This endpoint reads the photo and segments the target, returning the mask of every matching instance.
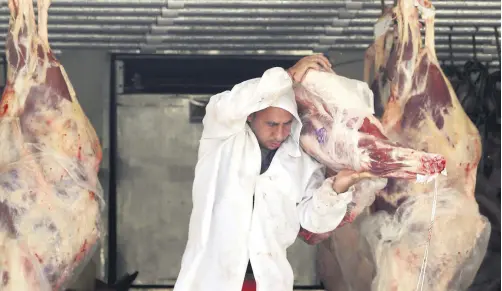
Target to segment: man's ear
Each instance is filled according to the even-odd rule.
[[[247,117],[247,121],[249,122],[252,122],[255,117],[255,114],[257,113],[253,113],[251,114]]]

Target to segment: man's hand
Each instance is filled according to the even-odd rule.
[[[315,54],[310,56],[307,56],[301,59],[292,67],[287,70],[294,82],[302,82],[305,76],[309,69],[319,70],[323,70],[329,72],[333,72],[331,68],[331,64],[327,58],[321,54]]]
[[[370,178],[374,178],[375,176],[368,172],[356,172],[352,170],[341,170],[337,175],[333,177],[333,181],[332,186],[333,190],[337,193],[342,193],[346,192],[349,188],[358,182],[364,179]]]

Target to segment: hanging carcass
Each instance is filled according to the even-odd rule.
[[[486,218],[480,215],[474,196],[477,168],[481,153],[480,137],[478,131],[463,110],[449,82],[441,71],[434,49],[434,7],[427,1],[399,0],[393,11],[395,24],[391,46],[382,60],[376,77],[383,86],[373,86],[375,96],[388,96],[379,130],[389,141],[396,148],[413,149],[418,152],[435,153],[445,158],[447,175],[432,175],[430,183],[418,183],[413,179],[387,175],[386,187],[376,193],[375,201],[368,212],[362,212],[354,222],[338,229],[320,244],[318,259],[320,274],[327,290],[459,290],[464,290],[471,284],[485,253],[490,231]],[[346,90],[335,82],[338,76],[322,72],[310,72],[297,90],[299,107],[307,121],[302,144],[306,151],[331,168],[337,160],[336,151],[329,151],[321,144],[328,139],[343,145],[347,135],[328,131],[325,138],[316,141],[306,138],[319,132],[316,127],[308,126],[329,115],[335,115],[330,107],[319,106],[319,101],[347,106],[334,99],[351,104],[366,98],[344,98],[343,93],[351,88],[347,96],[364,96],[357,86],[345,84]],[[425,20],[425,45],[422,44],[419,15]],[[344,119],[342,124],[333,124],[329,128],[339,128],[348,121]],[[403,153],[402,160],[415,160]],[[365,131],[363,122],[359,122],[360,131]],[[364,151],[364,146],[357,144],[359,152]],[[360,157],[358,150],[348,153]],[[355,195],[355,205],[361,195]],[[351,108],[363,108],[359,105]]]
[[[6,54],[8,65],[7,84],[0,103],[0,223],[0,290],[60,290],[90,257],[99,239],[100,203],[101,189],[97,174],[101,158],[101,148],[95,132],[80,106],[65,70],[55,58],[49,46],[47,25],[50,0],[38,0],[38,26],[36,22],[32,0],[9,0],[10,20],[6,44]]]

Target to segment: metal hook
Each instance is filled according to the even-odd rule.
[[[476,25],[475,27],[475,31],[472,36],[472,40],[473,54],[474,59],[477,60],[477,52],[476,43],[476,39],[475,37],[478,31],[478,27]]]

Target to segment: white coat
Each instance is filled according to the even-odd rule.
[[[287,259],[286,250],[296,239],[300,226],[313,233],[322,233],[335,229],[346,213],[347,205],[352,199],[351,191],[337,195],[331,188],[331,179],[324,180],[324,167],[309,156],[300,148],[299,141],[301,122],[298,116],[291,79],[283,68],[273,68],[266,71],[261,78],[252,79],[236,85],[233,89],[213,96],[207,106],[193,187],[193,207],[190,220],[188,240],[181,264],[181,268],[174,291],[241,291],[249,259],[251,263],[258,291],[292,291],[294,279],[292,269]],[[277,151],[268,170],[260,176],[261,154],[257,139],[245,121],[250,114],[271,106],[279,107],[290,112],[295,118],[290,135]],[[253,210],[253,194],[256,202]]]

